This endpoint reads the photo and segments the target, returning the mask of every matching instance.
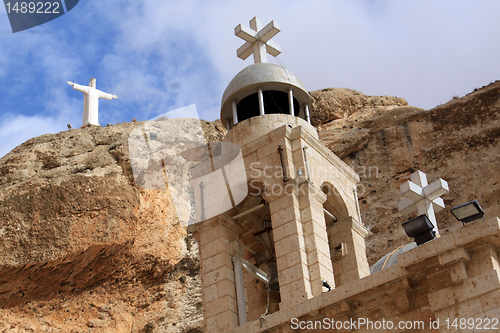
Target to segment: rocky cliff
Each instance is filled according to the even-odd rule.
[[[81,332],[91,329],[97,332],[132,332],[162,327],[167,331],[196,332],[201,320],[197,253],[196,246],[178,221],[169,191],[140,188],[135,184],[129,157],[128,136],[139,123],[128,123],[107,127],[89,127],[36,137],[19,146],[0,160],[0,332],[39,332],[46,331]],[[203,122],[205,133],[209,140],[220,140],[223,134],[221,124]]]
[[[442,235],[462,226],[448,210],[453,207],[477,198],[485,212],[485,218],[500,216],[500,175],[497,170],[500,160],[500,80],[460,98],[455,98],[447,103],[428,110],[411,107],[402,98],[364,96],[358,92],[346,89],[326,89],[312,93],[314,101],[313,116],[322,142],[356,171],[361,179],[358,195],[363,222],[371,228],[372,235],[367,238],[367,254],[371,265],[384,254],[410,241],[400,224],[417,215],[402,216],[398,211],[397,204],[401,197],[399,186],[408,180],[411,173],[418,169],[426,173],[430,182],[438,178],[444,178],[449,184],[450,192],[442,196],[447,209],[435,215]]]
[[[169,190],[140,189],[134,182],[126,138],[139,122],[105,127],[89,127],[33,138],[0,159],[0,332],[200,332],[201,298],[196,244],[178,223]],[[500,160],[500,81],[428,111],[409,106],[403,98],[368,96],[349,89],[328,89],[312,92],[313,101],[312,118],[323,143],[360,174],[359,200],[363,221],[373,231],[367,240],[367,253],[371,263],[399,246],[411,242],[400,225],[411,217],[398,214],[399,187],[416,168],[427,173],[430,181],[440,177],[448,181],[451,191],[443,197],[448,209],[436,216],[443,234],[460,227],[448,208],[477,198],[489,217],[500,216],[499,174],[496,170]],[[205,123],[203,128],[209,141],[219,141],[225,133],[219,122]]]

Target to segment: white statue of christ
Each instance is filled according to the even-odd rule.
[[[98,122],[98,98],[104,98],[110,100],[114,98],[118,98],[118,96],[106,93],[96,89],[96,79],[91,77],[90,81],[89,86],[84,86],[68,81],[66,82],[73,87],[73,89],[77,90],[84,93],[83,121],[83,125],[90,124],[100,126]]]

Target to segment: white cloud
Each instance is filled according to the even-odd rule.
[[[100,102],[100,122],[104,124],[139,119],[149,119],[159,114],[195,103],[201,118],[212,120],[219,117],[220,100],[224,89],[237,72],[253,62],[251,58],[243,61],[236,57],[236,49],[244,42],[234,35],[234,27],[240,23],[246,24],[256,14],[266,24],[273,19],[281,25],[282,30],[273,40],[281,45],[283,52],[278,58],[300,78],[309,90],[331,87],[344,87],[359,90],[366,94],[394,95],[406,98],[411,105],[429,108],[447,101],[454,95],[461,95],[499,78],[500,66],[500,21],[496,18],[500,8],[499,1],[387,1],[271,1],[257,0],[250,2],[226,1],[175,1],[153,0],[145,1],[107,0],[104,7],[100,1],[80,2],[74,10],[52,22],[61,24],[59,32],[43,34],[37,33],[0,34],[0,96],[5,102],[0,103],[0,112],[3,116],[2,128],[11,123],[20,134],[22,122],[29,123],[31,119],[41,119],[48,132],[52,125],[63,126],[68,122],[80,123],[83,96],[66,85],[66,79],[86,85],[90,77],[96,77],[99,89],[119,95],[120,99]],[[0,29],[8,21],[0,14]],[[28,137],[32,132],[26,127],[27,134],[18,138]],[[50,29],[44,25],[34,32]]]
[[[73,98],[68,98],[65,89],[59,88],[53,88],[48,92],[47,101],[47,107],[52,113],[46,116],[42,115],[27,115],[7,113],[3,113],[0,123],[0,141],[2,144],[0,147],[0,157],[4,156],[14,148],[24,142],[33,137],[49,133],[56,133],[67,129],[67,124],[72,124],[73,127],[78,127],[81,123],[82,103],[79,99]]]
[[[4,115],[5,119],[0,122],[0,139],[2,143],[0,147],[0,157],[4,156],[14,148],[23,142],[33,137],[49,133],[55,133],[61,131],[62,125],[58,120],[51,117],[33,116],[27,116],[19,115],[15,116],[11,115]]]

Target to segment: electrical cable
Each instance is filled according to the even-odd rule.
[[[406,245],[403,245],[394,250],[389,254],[384,262],[384,263],[381,269],[382,270],[384,269],[387,262],[394,253],[398,250],[405,246]]]

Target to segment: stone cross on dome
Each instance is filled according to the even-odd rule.
[[[418,170],[410,175],[410,180],[401,185],[400,189],[402,194],[405,198],[398,203],[399,212],[406,215],[416,210],[419,215],[426,214],[434,227],[434,232],[439,235],[435,214],[445,208],[444,201],[440,196],[445,193],[449,192],[448,183],[444,180],[440,178],[428,185],[426,174]]]
[[[273,37],[280,31],[280,27],[278,23],[272,21],[264,27],[261,20],[255,16],[250,22],[250,28],[240,24],[235,28],[235,35],[246,41],[237,51],[237,56],[244,60],[250,56],[253,52],[255,63],[267,63],[267,52],[275,57],[281,53],[281,45],[269,40]]]

